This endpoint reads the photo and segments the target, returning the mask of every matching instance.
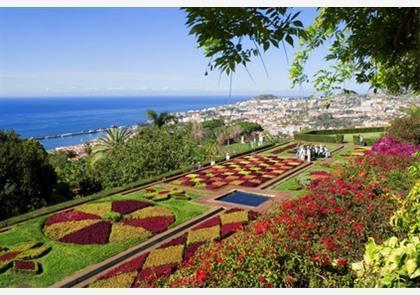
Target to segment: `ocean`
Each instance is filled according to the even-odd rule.
[[[0,98],[0,129],[6,130],[13,129],[23,137],[39,137],[51,135],[78,132],[86,130],[101,128],[107,128],[113,125],[122,126],[133,125],[146,122],[146,110],[152,109],[158,112],[166,111],[171,112],[194,110],[229,104],[250,99],[252,96],[235,96],[231,97],[221,96],[170,96],[154,97],[82,97],[48,98]],[[51,138],[40,141],[48,151],[57,147],[78,144],[95,139],[102,134],[96,133],[56,138]]]

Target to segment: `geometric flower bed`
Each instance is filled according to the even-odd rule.
[[[255,212],[235,208],[229,210],[218,216],[209,219],[196,226],[181,236],[173,239],[155,249],[136,257],[125,263],[107,272],[96,281],[89,286],[94,288],[121,287],[119,288],[138,287],[153,287],[157,286],[159,279],[162,279],[173,273],[182,262],[187,262],[192,255],[196,252],[199,247],[211,241],[224,239],[258,216]]]
[[[325,171],[312,171],[311,170],[310,175],[311,180],[321,179],[325,178],[329,178],[331,176],[330,173],[329,173]]]
[[[39,258],[47,254],[51,249],[51,247],[43,246],[42,247],[42,243],[31,241],[16,245],[9,249],[0,245],[0,273],[3,272],[12,267],[15,271],[28,273],[35,274],[40,272],[41,268],[39,263],[31,260]]]
[[[370,150],[370,147],[357,147],[351,152],[352,153],[342,154],[342,156],[347,158],[363,156],[365,152],[366,152]]]
[[[43,231],[45,235],[52,239],[65,243],[84,244],[105,244],[111,242],[119,243],[129,241],[134,239],[145,240],[156,234],[164,231],[175,221],[175,217],[169,209],[146,202],[134,200],[122,200],[118,201],[85,204],[60,213],[49,218],[44,223]]]
[[[212,189],[217,189],[228,184],[233,185],[249,187],[254,187],[258,186],[291,170],[303,164],[303,161],[293,158],[282,158],[276,155],[266,155],[254,154],[233,159],[221,165],[215,165],[207,169],[183,176],[173,182],[177,184],[199,188]]]
[[[156,201],[161,201],[166,200],[172,197],[176,199],[188,200],[191,199],[187,196],[185,191],[181,189],[175,187],[171,188],[163,188],[156,186],[153,187],[145,189],[145,192],[144,197],[151,200]]]

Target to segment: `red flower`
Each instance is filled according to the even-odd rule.
[[[200,268],[196,272],[196,279],[199,284],[200,284],[204,283],[208,274],[208,272]]]
[[[337,266],[345,266],[347,263],[345,259],[341,258],[340,257],[337,261]]]
[[[260,222],[256,225],[255,232],[256,235],[259,235],[263,233],[268,229],[270,225],[269,221],[265,220],[264,220]]]

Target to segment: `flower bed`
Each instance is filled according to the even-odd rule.
[[[218,216],[209,219],[192,228],[189,232],[184,234],[165,243],[158,248],[138,256],[109,271],[92,284],[89,287],[148,287],[157,286],[160,280],[166,277],[175,271],[180,264],[188,261],[199,248],[209,242],[225,238],[240,229],[251,220],[256,218],[256,213],[239,209],[234,209],[225,212]],[[232,216],[232,214],[241,214],[240,222],[232,223],[226,223],[228,219],[223,216]],[[225,223],[220,221],[225,219]],[[242,217],[246,216],[245,221]]]
[[[293,149],[297,146],[297,143],[293,143],[293,144],[288,145],[284,147],[282,147],[271,152],[273,154],[280,154],[284,152],[285,151]],[[294,153],[293,150],[292,153]]]
[[[145,240],[157,233],[165,231],[176,219],[169,209],[157,206],[153,206],[151,203],[134,200],[120,200],[122,201],[104,202],[86,204],[58,214],[47,219],[44,223],[43,231],[45,235],[55,240],[66,243],[81,244],[95,244],[118,243],[124,242],[135,239],[140,241]]]
[[[37,274],[40,272],[41,272],[40,264],[37,262],[33,261],[19,260],[15,260],[13,266],[13,270],[17,272],[24,273],[33,274],[31,275]]]
[[[42,243],[31,241],[22,243],[15,245],[10,248],[2,247],[3,250],[0,254],[0,273],[1,273],[13,267],[14,270],[34,274],[41,272],[41,268],[39,263],[32,260],[45,256],[51,249],[51,247],[45,246],[44,247]]]
[[[190,199],[187,195],[185,191],[181,189],[175,187],[169,188],[155,186],[145,190],[145,192],[144,197],[151,200],[156,201],[160,201],[167,200],[171,198],[188,200]]]
[[[201,171],[184,176],[174,181],[174,183],[187,186],[192,186],[198,188],[213,189],[217,189],[226,185],[239,185],[249,187],[256,187],[268,181],[273,178],[277,177],[303,164],[302,160],[291,158],[282,158],[276,155],[266,155],[254,154],[233,159],[222,165],[216,165]]]
[[[335,170],[331,176],[315,179],[309,186],[310,194],[295,200],[289,200],[237,234],[232,238],[220,243],[216,242],[200,249],[189,263],[185,263],[173,275],[161,282],[161,286],[174,287],[351,287],[355,285],[354,274],[350,268],[351,262],[360,261],[364,254],[365,243],[370,236],[379,243],[395,233],[388,222],[398,206],[393,196],[403,197],[412,182],[406,168],[418,161],[418,157],[413,154],[416,148],[389,141],[385,147],[372,146],[372,152],[368,152],[341,169]],[[323,171],[314,175],[326,175]]]

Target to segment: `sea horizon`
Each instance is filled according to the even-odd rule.
[[[233,96],[181,95],[165,96],[88,96],[40,97],[0,98],[0,129],[7,130],[13,129],[24,138],[40,137],[107,128],[114,126],[130,126],[147,123],[146,110],[152,109],[158,112],[166,111],[171,112],[179,112],[191,110],[197,110],[231,104],[252,99],[259,95],[237,95]],[[57,147],[74,145],[97,139],[103,133],[97,133],[45,139],[40,141],[47,150],[51,150]]]

